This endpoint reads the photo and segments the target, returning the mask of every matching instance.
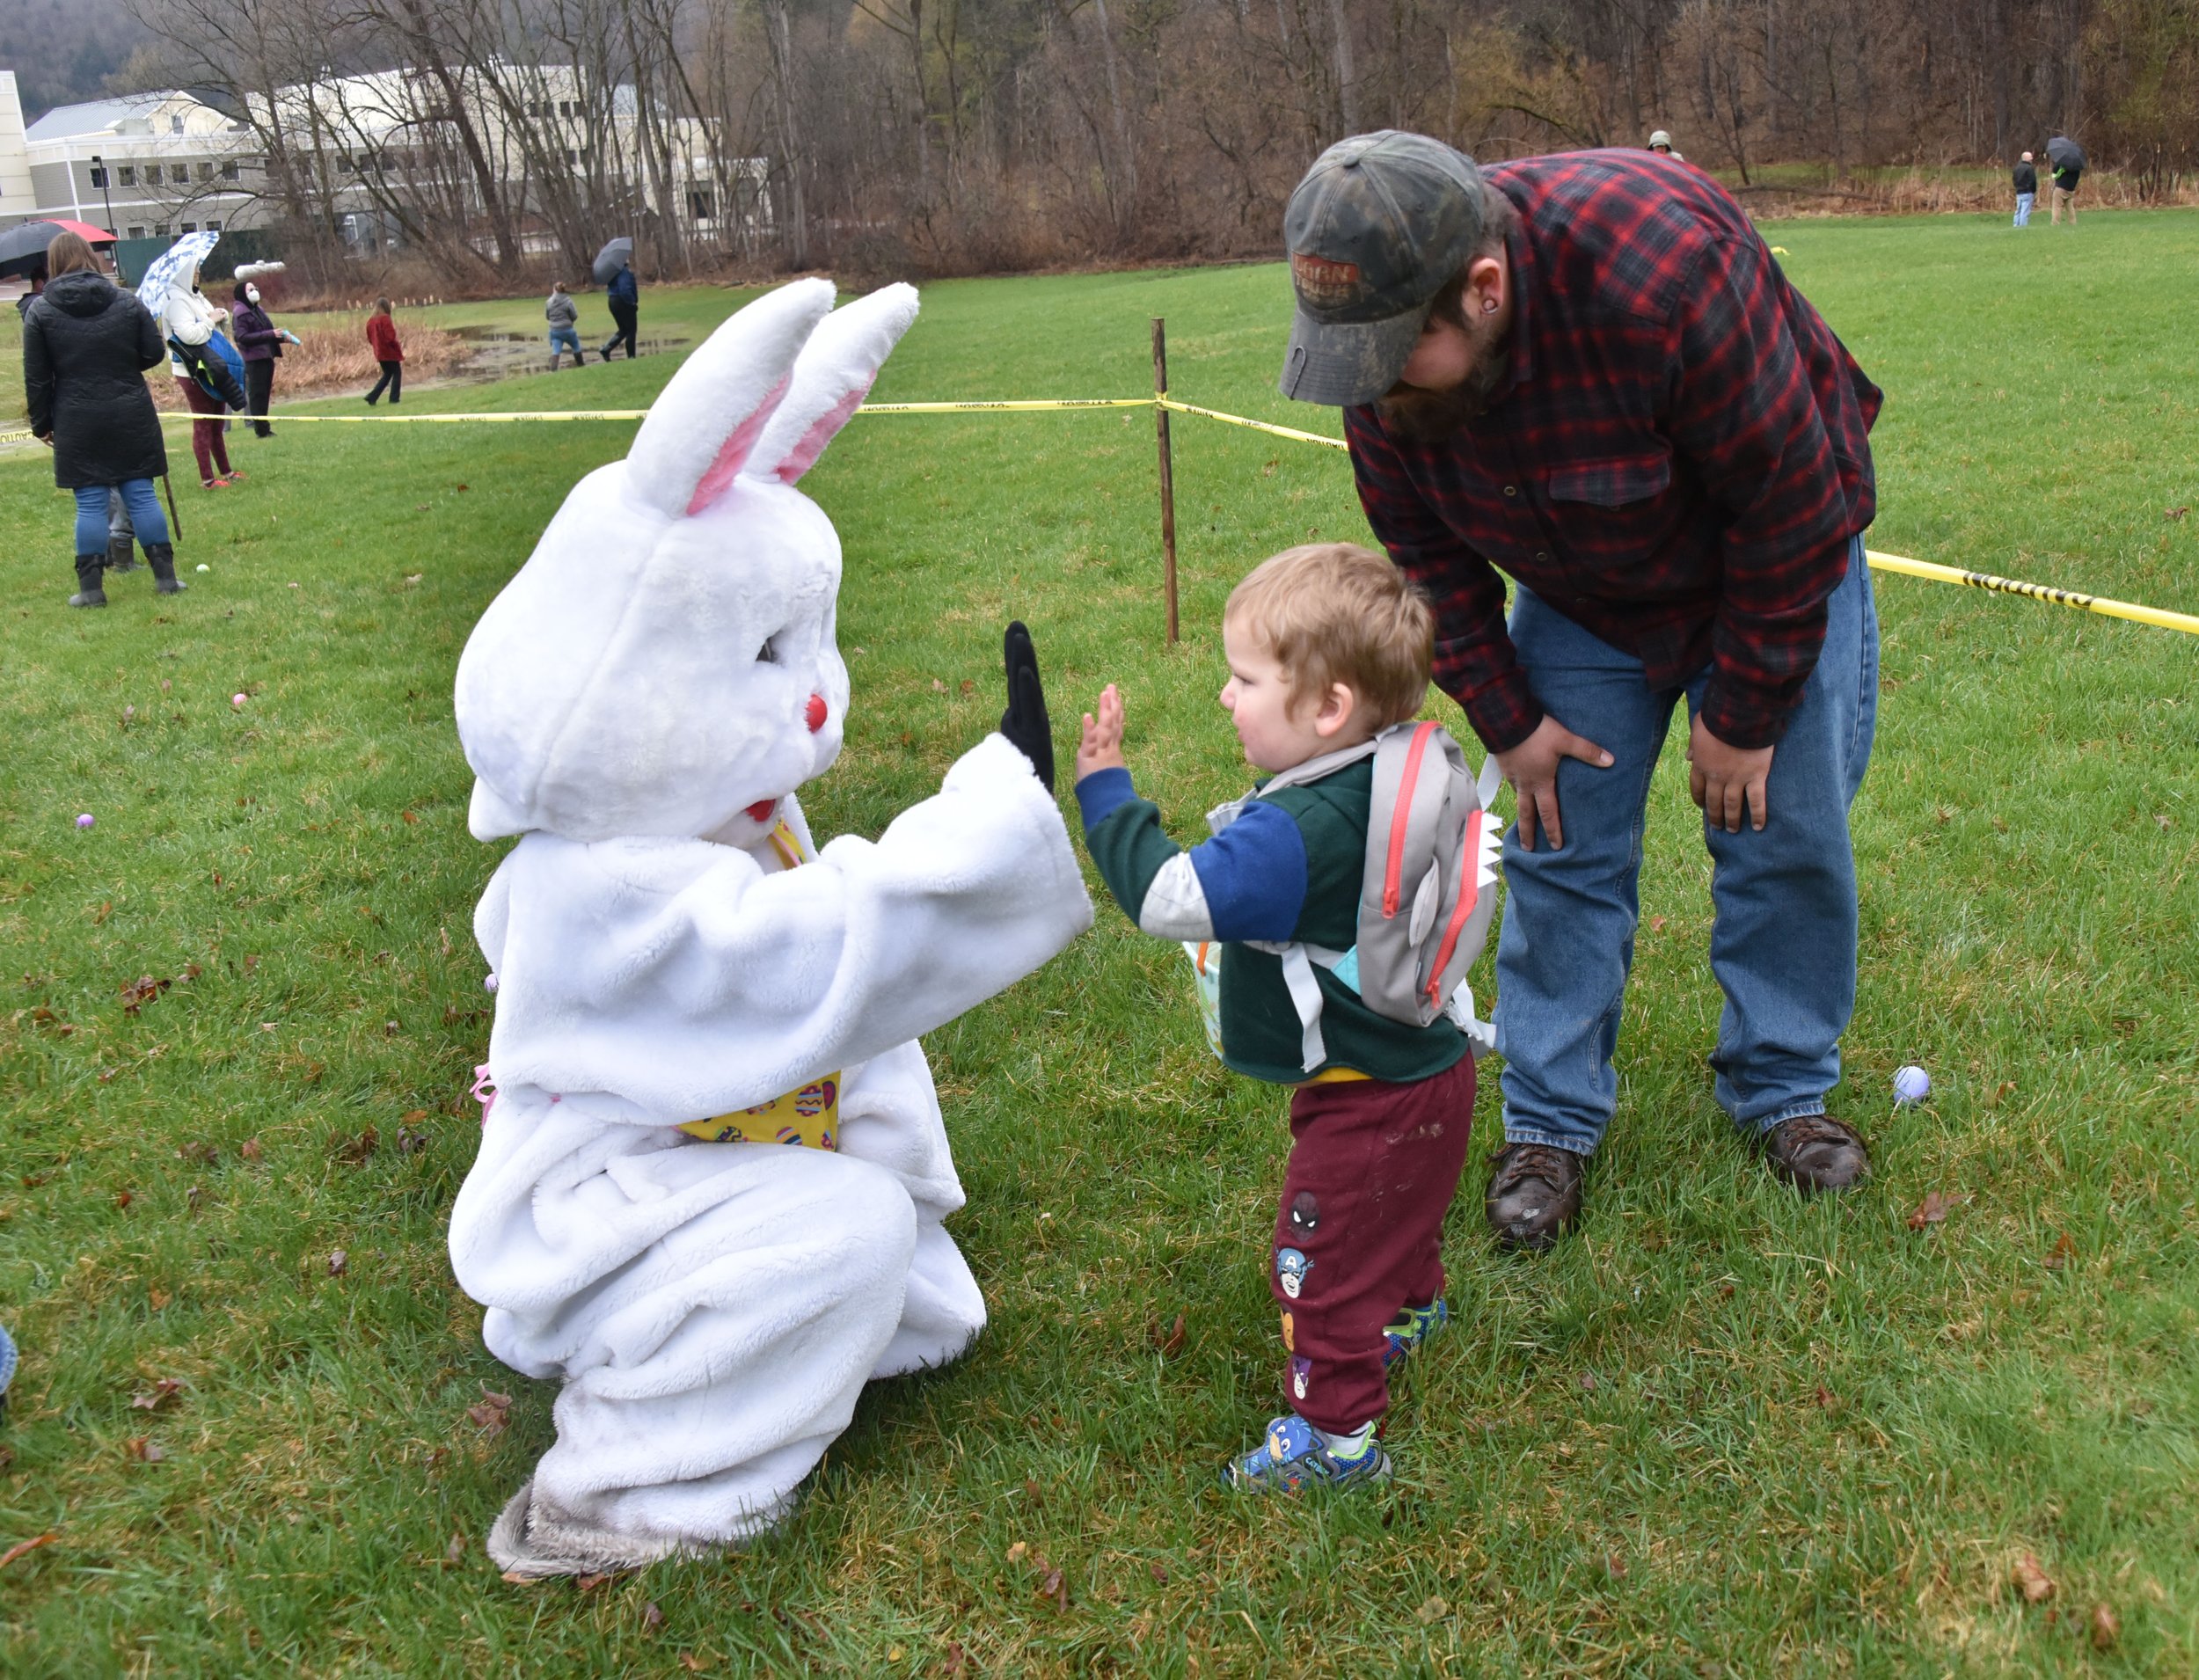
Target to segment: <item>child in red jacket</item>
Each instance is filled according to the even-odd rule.
[[[370,349],[379,363],[382,376],[364,399],[369,406],[375,404],[386,387],[391,406],[398,405],[401,396],[403,354],[391,318],[391,303],[387,297],[378,298],[366,325],[366,335]]]

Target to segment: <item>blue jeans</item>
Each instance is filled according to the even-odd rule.
[[[1498,950],[1495,1015],[1506,1138],[1592,1153],[1611,1120],[1618,1099],[1614,1060],[1638,916],[1638,887],[1647,794],[1675,705],[1684,693],[1691,721],[1701,704],[1707,668],[1681,690],[1652,690],[1639,661],[1604,642],[1521,588],[1510,623],[1511,639],[1539,701],[1560,723],[1613,754],[1610,769],[1564,759],[1557,773],[1564,848],[1523,851],[1514,827],[1503,849],[1508,894]],[[1858,896],[1847,817],[1871,753],[1878,682],[1878,632],[1861,536],[1852,539],[1847,574],[1830,599],[1825,645],[1772,762],[1766,827],[1730,835],[1703,823],[1713,863],[1711,967],[1726,998],[1713,1061],[1717,1101],[1744,1130],[1764,1130],[1794,1116],[1821,1112],[1840,1071],[1838,1041],[1852,1011],[1856,971]]]
[[[79,555],[104,555],[108,551],[110,527],[109,486],[92,486],[76,488],[76,552]],[[150,479],[141,478],[125,481],[116,486],[141,544],[147,547],[171,541],[167,522]]]
[[[2016,196],[2016,206],[2013,221],[2013,227],[2022,228],[2027,225],[2037,195],[2034,193],[2019,193]]]
[[[568,350],[579,360],[582,354],[581,343],[576,326],[552,326],[549,332],[549,342],[554,356],[562,351]]]

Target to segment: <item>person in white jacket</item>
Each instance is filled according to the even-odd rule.
[[[642,424],[629,456],[584,478],[473,632],[457,670],[457,725],[476,780],[470,824],[480,839],[519,836],[479,904],[475,930],[497,986],[480,1153],[452,1209],[450,1253],[460,1284],[484,1306],[489,1349],[524,1374],[561,1380],[556,1440],[493,1527],[488,1550],[515,1577],[597,1572],[732,1545],[773,1525],[851,1413],[863,1384],[955,1358],[984,1324],[983,1299],[943,1222],[964,1200],[918,1037],[1036,969],[1089,924],[1092,910],[1050,785],[1051,752],[1028,638],[1012,631],[1010,713],[947,773],[941,793],[902,814],[879,838],[813,843],[795,793],[836,757],[850,690],[833,632],[841,554],[829,520],[794,484],[856,407],[917,307],[911,288],[894,286],[833,313],[830,282],[809,279],[766,295],[730,319],[688,359]]]

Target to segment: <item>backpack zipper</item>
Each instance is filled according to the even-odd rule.
[[[1440,726],[1431,721],[1423,721],[1415,728],[1394,803],[1392,830],[1389,837],[1382,903],[1384,919],[1392,919],[1399,911],[1401,892],[1401,871],[1413,797],[1428,737]]]
[[[1431,966],[1427,994],[1436,1008],[1442,1007],[1441,977],[1478,898],[1476,871],[1478,845],[1485,812],[1479,808],[1469,814],[1463,835],[1459,895]]]

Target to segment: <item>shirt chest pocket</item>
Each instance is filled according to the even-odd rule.
[[[1668,453],[1654,452],[1615,457],[1551,467],[1546,478],[1547,494],[1561,516],[1570,509],[1615,510],[1649,501],[1662,494],[1671,484],[1671,460]]]

